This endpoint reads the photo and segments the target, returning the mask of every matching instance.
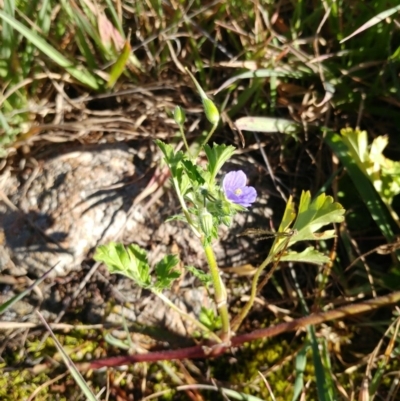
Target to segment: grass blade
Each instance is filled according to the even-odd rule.
[[[328,376],[324,366],[322,362],[323,357],[322,357],[318,341],[315,330],[315,326],[308,326],[307,330],[311,345],[313,362],[315,370],[318,397],[319,401],[332,401],[336,398],[333,397],[333,386],[332,382]]]
[[[123,36],[124,34],[123,28],[120,20],[117,13],[111,0],[106,0],[107,6],[108,4],[108,9],[111,15],[112,19],[113,22],[116,27],[121,35]]]
[[[9,59],[13,51],[14,46],[17,45],[15,38],[15,34],[12,28],[11,24],[4,22],[2,26],[2,33],[1,31],[3,42],[0,48],[0,53],[4,59]],[[9,17],[14,17],[15,13],[15,2],[12,0],[4,0],[4,11]]]
[[[11,26],[21,34],[41,51],[56,63],[63,68],[76,79],[83,84],[94,90],[98,90],[100,86],[97,78],[92,74],[86,70],[80,70],[69,60],[65,57],[57,50],[50,45],[41,37],[35,32],[31,30],[21,23],[1,10],[0,11],[0,18]]]
[[[99,36],[91,25],[90,21],[84,17],[79,9],[74,9],[65,7],[71,18],[75,22],[77,29],[77,33],[76,42],[79,47],[81,52],[84,56],[88,66],[92,69],[98,68],[93,52],[90,48],[87,42],[87,35],[91,37],[96,43],[99,48],[104,52]]]
[[[26,289],[19,294],[13,297],[4,303],[0,305],[0,315],[4,313],[5,311],[11,307],[17,302],[26,296],[35,286],[39,285],[42,281],[48,277],[51,272],[57,265],[56,263],[54,266],[43,275],[39,278],[31,285]]]
[[[314,366],[318,397],[318,401],[334,401],[334,387],[331,380],[327,376],[326,370],[322,361],[323,359],[316,334],[314,325],[307,326],[308,340],[312,350],[312,357]],[[291,266],[290,271],[292,275],[297,293],[303,310],[304,315],[309,315],[310,312],[302,291],[298,283],[298,282],[295,270]]]
[[[89,401],[98,401],[97,397],[93,393],[76,367],[55,336],[49,325],[39,311],[36,312],[53,339],[54,342],[64,361],[65,365],[66,365],[75,381],[81,389],[84,394]]]
[[[350,35],[340,41],[340,43],[342,43],[362,32],[366,30],[384,20],[393,14],[400,10],[400,5],[384,11],[375,16],[368,21],[360,27]]]
[[[39,10],[38,18],[37,20],[37,24],[41,29],[44,33],[48,33],[51,26],[51,9],[50,0],[44,0]]]
[[[263,78],[282,77],[301,78],[307,73],[306,71],[302,72],[286,70],[278,68],[274,69],[262,69],[251,71],[247,71],[231,78],[224,82],[214,93],[214,95],[233,84],[234,83],[239,80],[246,79]]]
[[[305,344],[296,357],[295,364],[295,373],[296,377],[294,385],[292,401],[297,401],[301,394],[302,390],[304,386],[304,372],[306,367],[307,357],[307,352],[309,348],[309,344]]]

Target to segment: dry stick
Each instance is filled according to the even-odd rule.
[[[288,322],[283,323],[264,329],[256,330],[252,332],[234,337],[231,340],[232,346],[239,346],[247,342],[265,338],[270,338],[286,332],[296,331],[309,325],[314,325],[358,314],[375,310],[381,307],[397,303],[400,301],[400,290],[390,294],[355,304],[348,305],[326,312],[317,313]],[[163,360],[167,360],[193,358],[206,358],[219,356],[226,352],[229,348],[228,346],[214,346],[212,348],[200,345],[192,347],[175,350],[153,352],[146,354],[132,355],[113,357],[103,359],[77,365],[80,370],[97,369],[105,367],[113,367],[132,364],[138,362],[153,362]]]

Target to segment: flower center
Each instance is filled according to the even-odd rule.
[[[239,188],[235,190],[235,194],[237,195],[241,195],[242,194],[242,190]]]

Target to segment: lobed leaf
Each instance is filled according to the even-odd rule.
[[[174,148],[170,145],[163,142],[157,139],[158,140],[155,140],[156,145],[158,146],[164,155],[166,163],[167,163],[170,168],[171,172],[174,172],[180,163],[184,158],[185,156],[183,152],[179,151],[175,152]]]
[[[185,266],[186,270],[193,274],[201,283],[205,288],[209,288],[209,287],[212,283],[212,278],[210,274],[206,273],[203,271],[194,267],[195,266]]]
[[[228,146],[223,144],[221,145],[214,143],[212,148],[207,144],[203,147],[206,154],[208,161],[207,169],[210,174],[209,183],[213,182],[216,176],[226,161],[231,158],[235,151],[235,147],[230,145]]]
[[[205,183],[205,179],[203,177],[203,171],[199,166],[195,165],[192,161],[188,160],[183,160],[182,163],[184,170],[188,177],[192,185],[196,184],[199,186]]]
[[[311,201],[311,195],[309,191],[303,192],[301,196],[297,218],[293,226],[295,232],[290,241],[290,245],[298,241],[313,240],[318,240],[332,238],[335,234],[334,230],[330,230],[322,232],[316,232],[321,228],[326,225],[334,223],[339,223],[343,221],[345,211],[341,205],[333,200],[333,198],[324,194],[320,194],[317,198]]]
[[[342,136],[331,132],[326,133],[325,140],[339,159],[346,169],[358,192],[361,198],[365,203],[370,212],[372,217],[380,229],[383,234],[389,242],[393,242],[395,237],[393,228],[396,226],[396,223],[387,210],[371,182],[354,159],[349,148],[348,143],[345,142]]]
[[[394,197],[400,193],[400,162],[389,159],[384,156],[383,152],[388,144],[388,136],[379,136],[374,139],[368,152],[368,140],[366,131],[355,130],[348,128],[341,130],[341,138],[348,148],[351,156],[357,164],[360,169],[369,179],[372,183],[384,202],[389,206],[392,202]]]
[[[130,245],[125,248],[123,244],[112,242],[106,245],[99,246],[96,250],[94,257],[95,260],[105,263],[111,274],[120,274],[130,278],[143,288],[149,288],[151,283],[150,281],[149,268],[146,251],[134,244]]]
[[[155,265],[156,281],[155,286],[157,290],[161,290],[170,288],[173,282],[180,277],[181,273],[175,269],[176,265],[179,263],[179,259],[177,255],[167,255]]]
[[[199,316],[199,321],[210,330],[213,331],[220,328],[221,326],[221,320],[219,316],[216,316],[213,310],[209,308],[202,306],[201,309]]]
[[[321,265],[328,263],[330,260],[330,258],[318,251],[313,247],[308,247],[301,252],[290,251],[286,253],[280,257],[280,261],[291,262],[300,262]]]

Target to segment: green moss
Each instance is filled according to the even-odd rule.
[[[0,399],[3,401],[10,401],[23,400],[29,398],[40,386],[42,384],[49,380],[49,377],[44,373],[36,375],[31,374],[28,370],[17,370],[9,372],[4,371],[4,366],[0,366]],[[49,388],[48,386],[43,386],[36,396],[34,401],[43,401],[48,400]]]

